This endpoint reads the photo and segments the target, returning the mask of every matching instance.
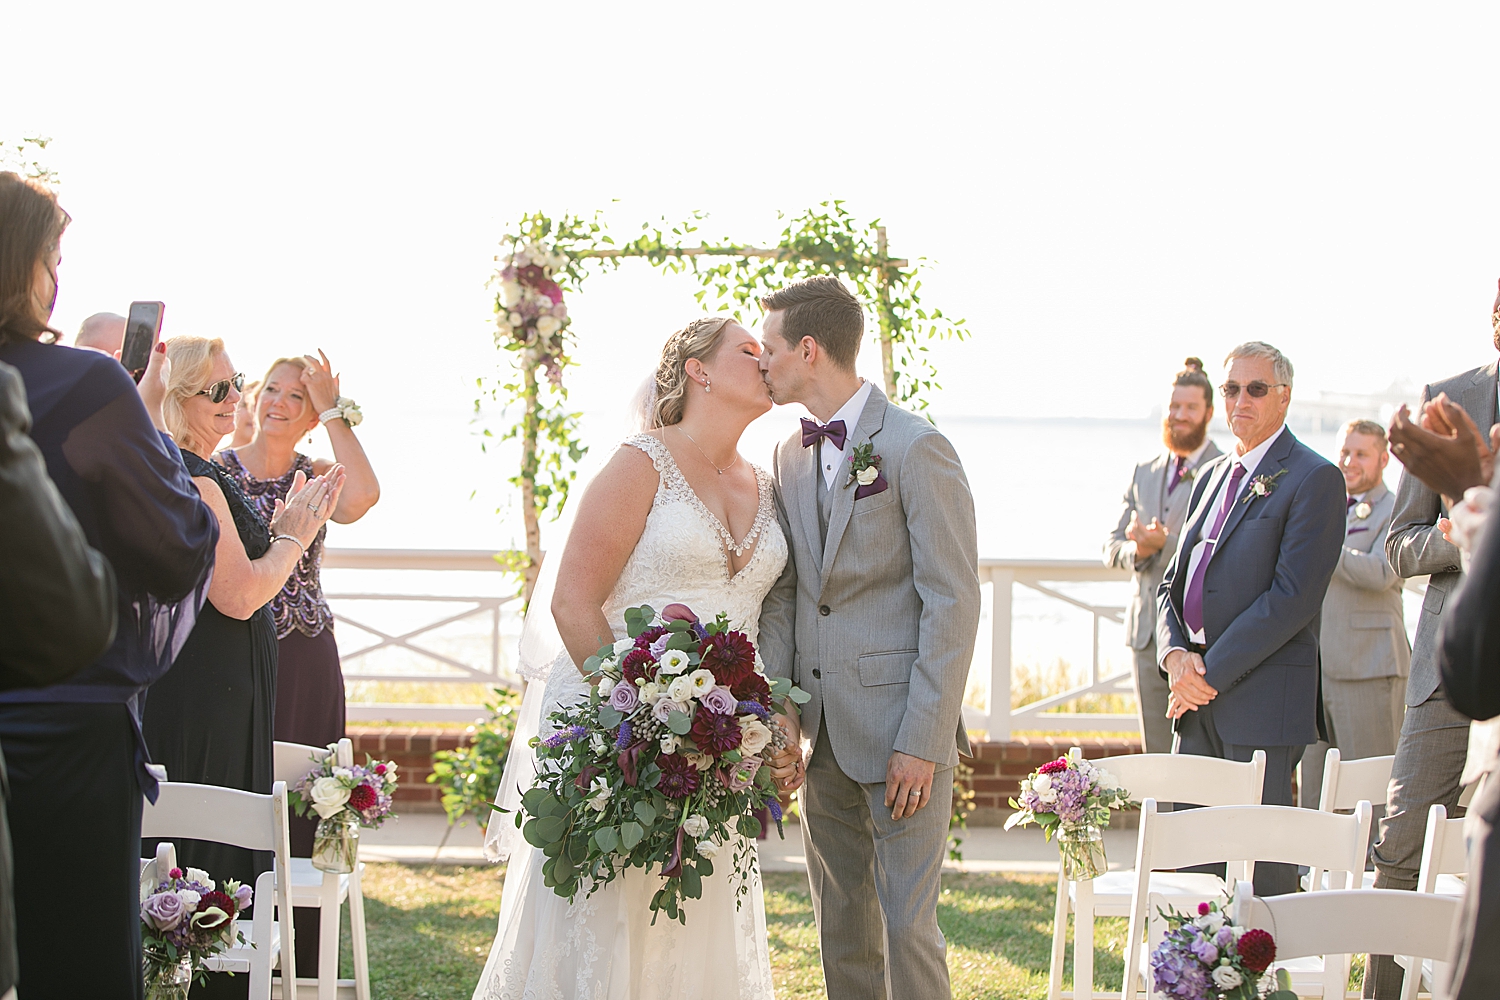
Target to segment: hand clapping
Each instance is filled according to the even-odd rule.
[[[271,533],[292,535],[302,542],[305,548],[311,545],[319,531],[333,515],[345,482],[345,473],[342,465],[336,464],[325,473],[309,480],[301,470],[296,473],[286,498],[276,500],[271,523]]]
[[[1411,473],[1429,487],[1443,496],[1451,508],[1470,486],[1488,485],[1493,475],[1495,450],[1500,447],[1500,434],[1495,426],[1491,428],[1488,441],[1468,413],[1450,401],[1445,394],[1440,394],[1424,406],[1417,420],[1413,420],[1407,407],[1402,406],[1393,417],[1389,432],[1391,449]]]

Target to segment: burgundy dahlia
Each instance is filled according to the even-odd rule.
[[[352,788],[348,802],[351,808],[358,812],[362,812],[374,806],[377,802],[377,794],[369,785],[361,784]]]
[[[695,792],[701,783],[697,768],[681,754],[674,754],[658,756],[657,763],[661,769],[661,776],[657,788],[666,798],[680,800]]]
[[[755,668],[754,647],[743,633],[735,630],[706,637],[700,644],[699,649],[703,667],[710,670],[719,684],[732,688],[746,676],[753,673]]]
[[[742,731],[736,716],[713,713],[700,706],[695,716],[691,732],[693,742],[703,752],[717,756],[739,747],[742,740]]]
[[[1245,968],[1252,972],[1258,973],[1262,972],[1274,961],[1276,952],[1272,936],[1266,931],[1259,929],[1251,929],[1244,932],[1236,943],[1236,949]]]
[[[655,661],[649,650],[638,646],[627,653],[621,663],[621,667],[624,679],[628,683],[634,684],[638,678],[645,678],[649,679],[654,671]]]
[[[636,649],[644,649],[648,647],[660,637],[667,634],[668,630],[660,626],[651,626],[646,629],[636,637],[635,642]]]
[[[235,916],[237,908],[233,898],[217,889],[203,895],[196,910],[201,914],[211,907],[218,907],[230,918]]]
[[[731,687],[731,691],[738,700],[756,702],[767,708],[771,708],[771,690],[768,682],[764,676],[758,673],[752,672]]]

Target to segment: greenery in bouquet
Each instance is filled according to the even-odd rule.
[[[1112,810],[1138,806],[1111,773],[1080,757],[1066,755],[1042,765],[1021,782],[1019,800],[1011,797],[1009,804],[1014,811],[1005,824],[1005,829],[1031,824],[1039,825],[1049,841],[1060,828],[1066,829],[1092,826],[1102,828],[1108,826]]]
[[[289,801],[299,816],[307,816],[311,810],[322,820],[330,820],[342,813],[362,827],[378,828],[390,813],[397,782],[397,765],[392,761],[376,761],[367,754],[366,765],[341,766],[337,762],[337,744],[331,744],[322,759],[313,758],[319,765],[305,774],[288,793]]]
[[[702,880],[711,875],[720,853],[731,853],[741,901],[749,888],[760,824],[754,812],[766,807],[780,830],[781,809],[767,764],[786,746],[787,732],[773,719],[788,701],[801,705],[810,697],[785,679],[769,679],[757,665],[754,647],[743,633],[730,628],[725,614],[706,624],[684,605],[672,604],[659,614],[648,605],[625,611],[628,637],[601,648],[583,667],[594,686],[587,701],[551,714],[552,735],[536,741],[538,783],[525,794],[516,821],[527,841],[545,853],[544,883],[571,901],[582,887],[590,894],[630,869],[658,866],[665,881],[650,901],[652,911],[686,923],[683,900],[702,897]]]
[[[516,693],[504,688],[496,688],[494,698],[485,704],[491,717],[470,727],[467,733],[469,744],[455,749],[433,753],[433,772],[426,780],[442,790],[442,804],[450,825],[462,822],[465,816],[487,816],[498,791],[514,734],[518,712],[518,699]]]
[[[155,979],[171,976],[184,960],[188,962],[195,977],[201,982],[207,979],[202,965],[207,959],[244,940],[243,933],[236,930],[235,920],[239,913],[251,905],[253,894],[251,887],[229,879],[219,887],[206,871],[194,868],[171,868],[167,877],[153,885],[142,883],[140,909],[145,974],[148,986]]]
[[[1196,916],[1189,916],[1170,908],[1158,912],[1170,929],[1150,958],[1155,992],[1181,1000],[1297,1000],[1284,969],[1271,976],[1266,973],[1276,954],[1273,936],[1262,929],[1248,929],[1230,923],[1216,903],[1199,903]]]

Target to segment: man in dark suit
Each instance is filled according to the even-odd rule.
[[[1319,636],[1321,607],[1343,546],[1346,509],[1344,479],[1335,466],[1299,442],[1284,425],[1294,377],[1291,363],[1269,343],[1249,342],[1230,351],[1222,394],[1236,447],[1199,474],[1180,544],[1158,594],[1158,643],[1171,689],[1168,713],[1176,722],[1176,751],[1248,762],[1257,748],[1268,756],[1262,802],[1293,806],[1292,774],[1306,746],[1319,738]],[[1295,866],[1265,863],[1255,866],[1255,892],[1261,896],[1297,891]]]

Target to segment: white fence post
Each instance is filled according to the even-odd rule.
[[[1015,574],[1013,569],[994,567],[987,571],[993,589],[991,633],[992,637],[988,715],[988,737],[991,742],[1009,742],[1011,729],[1012,606],[1012,592]]]

